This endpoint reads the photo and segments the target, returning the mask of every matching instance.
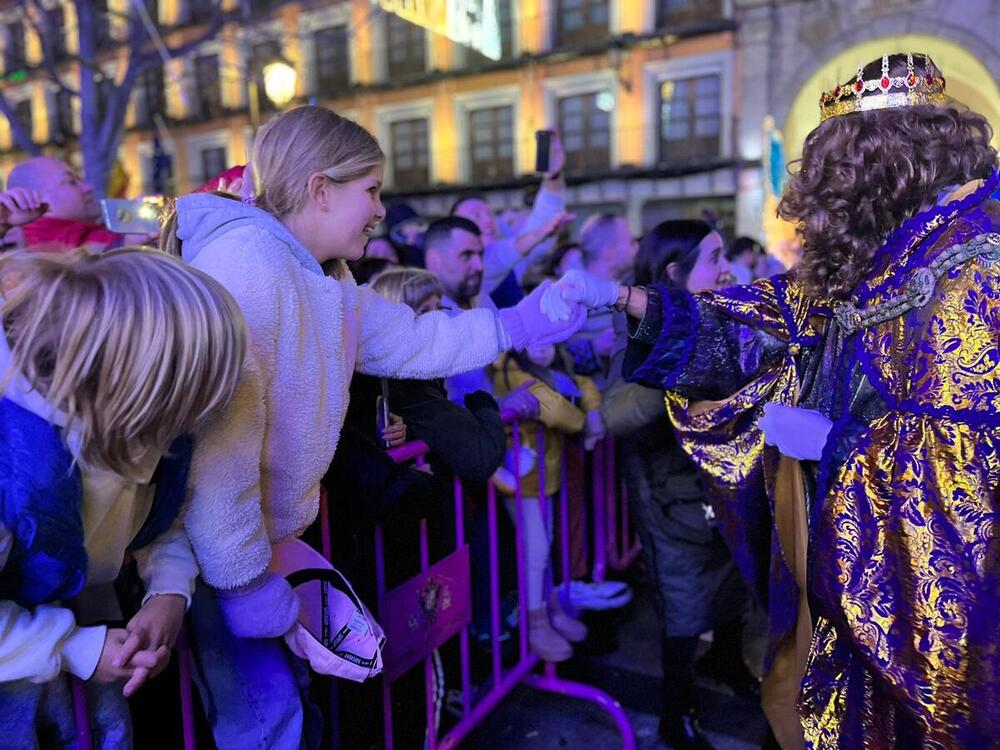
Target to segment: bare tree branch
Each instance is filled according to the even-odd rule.
[[[6,97],[4,93],[0,90],[0,111],[7,119],[16,145],[23,151],[34,156],[41,155],[41,151],[38,145],[33,142],[31,135],[23,126],[18,118],[15,110]]]
[[[49,11],[42,6],[37,0],[19,0],[19,4],[24,11],[24,16],[35,31],[38,36],[42,46],[42,62],[52,82],[56,84],[62,92],[75,96],[79,96],[79,92],[71,88],[64,82],[59,74],[56,64],[56,53],[53,36],[61,30],[56,29]],[[40,25],[35,13],[45,20],[45,29]],[[32,7],[36,13],[31,12]]]

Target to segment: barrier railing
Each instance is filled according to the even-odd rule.
[[[496,487],[491,480],[487,485],[487,517],[489,549],[490,607],[490,686],[474,700],[470,640],[471,604],[469,600],[471,577],[465,534],[464,486],[457,476],[454,482],[455,550],[442,560],[430,563],[427,520],[420,521],[420,574],[390,591],[386,591],[384,546],[381,526],[375,529],[376,583],[378,598],[378,616],[391,640],[387,644],[383,688],[385,750],[395,749],[392,725],[392,686],[395,679],[410,669],[410,661],[424,661],[428,750],[456,748],[517,686],[522,685],[595,703],[609,714],[621,734],[623,750],[635,750],[634,730],[622,706],[608,694],[592,686],[559,677],[554,663],[543,663],[528,647],[523,499],[520,465],[521,426],[513,421],[514,517],[518,604],[518,659],[514,665],[505,669],[501,656],[501,595]],[[618,493],[615,472],[615,445],[610,438],[599,443],[593,458],[594,533],[592,574],[595,581],[604,581],[608,567],[621,571],[631,564],[640,550],[637,536],[630,539],[629,514],[623,486]],[[397,627],[394,639],[391,624],[403,615],[391,611],[388,603],[418,591],[420,587],[436,579],[450,579],[454,587],[452,592],[463,600],[450,602],[454,615],[434,630],[420,630],[422,642],[394,645],[391,641],[407,641],[406,631]],[[438,738],[433,686],[434,680],[433,651],[453,639],[458,638],[462,708],[462,719]],[[190,649],[183,629],[174,652],[178,661],[183,750],[196,750]],[[561,580],[570,580],[571,560],[566,450],[560,457],[559,522],[559,553]],[[71,688],[80,750],[93,747],[84,684],[74,678]],[[415,441],[388,452],[396,462],[423,464],[430,448],[424,443]],[[319,513],[321,550],[326,559],[332,560],[330,517],[324,489]],[[539,425],[536,447],[539,494],[546,488],[545,429]],[[408,662],[393,664],[393,654],[403,653]],[[550,565],[548,587],[552,586],[552,569]]]
[[[638,535],[630,526],[626,485],[616,477],[615,446],[613,439],[609,437],[601,442],[594,454],[594,514],[595,520],[593,577],[596,582],[605,580],[608,566],[619,572],[626,570],[637,558],[642,549]]]
[[[385,591],[385,564],[382,529],[376,528],[376,574],[380,617],[390,639],[393,619],[406,616],[406,612],[389,612],[385,602],[396,599],[393,592],[419,590],[423,586],[441,587],[451,574],[465,580],[451,581],[450,595],[465,597],[460,603],[449,598],[449,606],[461,615],[442,626],[435,618],[436,632],[419,629],[415,638],[423,646],[415,653],[424,660],[428,750],[454,748],[474,730],[516,686],[523,685],[595,703],[608,713],[620,732],[624,750],[635,749],[635,734],[623,707],[605,692],[594,687],[559,677],[554,664],[544,663],[541,675],[535,672],[541,661],[528,647],[526,567],[522,479],[520,470],[521,428],[515,421],[512,426],[512,443],[515,511],[514,515],[518,605],[518,658],[516,664],[505,669],[501,656],[501,601],[496,487],[491,480],[487,485],[487,516],[489,553],[491,678],[489,688],[474,701],[469,636],[472,603],[468,602],[470,575],[465,535],[465,514],[463,483],[456,477],[454,492],[455,516],[455,551],[432,566],[429,559],[426,519],[420,523],[420,574],[390,592]],[[462,718],[442,736],[438,737],[434,700],[434,678],[433,651],[454,637],[459,641]],[[410,668],[411,664],[392,665],[392,654],[401,651],[413,658],[414,650],[403,644],[394,652],[387,642],[386,667],[383,678],[384,736],[386,750],[393,750],[392,687],[394,679]],[[569,508],[566,478],[566,460],[564,451],[560,461],[560,555],[563,578],[568,578],[570,553],[569,544]],[[426,444],[411,443],[389,453],[398,462],[421,461],[428,451]],[[540,496],[545,490],[545,429],[538,427],[536,468]]]

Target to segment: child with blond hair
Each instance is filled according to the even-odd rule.
[[[249,168],[245,172],[243,204],[207,194],[179,198],[175,233],[163,237],[162,246],[219,280],[234,296],[248,320],[250,350],[234,402],[203,430],[193,466],[193,492],[185,522],[208,589],[199,590],[192,613],[195,648],[201,655],[199,675],[205,701],[219,709],[210,717],[219,747],[299,747],[304,731],[299,664],[278,639],[297,621],[297,602],[288,583],[268,570],[273,543],[300,535],[318,515],[320,481],[332,460],[347,409],[349,384],[354,370],[378,376],[421,379],[437,378],[484,366],[509,347],[565,339],[583,323],[578,309],[568,320],[551,321],[539,308],[543,290],[504,311],[473,310],[454,317],[434,312],[417,317],[414,311],[355,284],[345,263],[360,258],[385,213],[380,198],[385,154],[365,129],[325,108],[310,105],[279,114],[258,131]],[[333,277],[325,275],[320,265],[331,261],[336,268]]]
[[[97,747],[122,747],[131,744],[126,697],[166,665],[193,591],[197,567],[179,518],[192,452],[191,431],[233,395],[245,348],[245,324],[230,295],[214,280],[155,250],[128,248],[97,255],[82,249],[65,254],[12,253],[0,260],[2,291],[0,350],[3,396],[0,400],[0,610],[0,726],[6,747],[36,747],[40,736],[60,747],[76,739],[66,675],[85,679]],[[123,627],[105,626],[122,618],[112,588],[126,552],[133,554],[147,592],[140,611]]]

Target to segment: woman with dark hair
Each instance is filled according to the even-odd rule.
[[[748,606],[748,591],[714,522],[714,516],[696,466],[680,447],[664,407],[664,389],[623,382],[620,372],[627,339],[625,315],[618,313],[615,322],[619,346],[611,368],[612,378],[606,391],[602,412],[609,431],[620,437],[620,459],[647,569],[654,583],[661,627],[662,698],[659,734],[676,749],[703,749],[712,747],[700,730],[696,709],[695,658],[701,633],[713,631],[713,646],[702,662],[713,667],[713,676],[746,693],[757,683],[742,659],[743,618]],[[679,220],[660,223],[643,238],[635,263],[635,283],[696,292],[719,289],[731,279],[721,236],[703,221]]]
[[[745,286],[694,295],[668,287],[616,287],[578,274],[560,285],[562,299],[620,305],[635,321],[624,365],[629,379],[669,390],[667,405],[684,447],[708,476],[722,529],[742,568],[769,602],[770,644],[763,705],[782,747],[973,748],[994,746],[1000,730],[1000,469],[1000,180],[988,122],[946,96],[943,74],[925,54],[886,54],[820,98],[820,125],[807,136],[800,162],[779,205],[779,214],[797,225],[804,255],[793,272]],[[790,720],[797,693],[801,724]],[[766,488],[771,503],[757,501]]]

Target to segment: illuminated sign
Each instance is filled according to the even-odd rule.
[[[501,56],[501,43],[496,0],[372,0],[373,4],[410,22],[446,37],[454,42],[467,46],[494,60],[499,60]]]

